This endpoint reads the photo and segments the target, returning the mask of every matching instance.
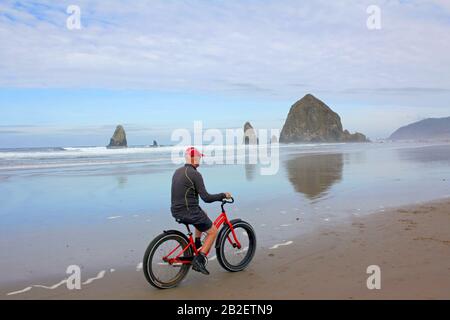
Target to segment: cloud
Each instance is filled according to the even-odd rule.
[[[342,91],[343,93],[358,94],[368,93],[377,94],[436,94],[443,93],[441,94],[450,93],[450,88],[441,88],[419,87],[404,87],[402,88],[355,88],[347,89]]]
[[[0,34],[2,49],[0,53],[0,87],[47,87],[173,90],[193,90],[207,92],[225,92],[234,91],[260,95],[277,93],[286,96],[299,92],[292,83],[308,83],[304,90],[347,90],[351,88],[380,88],[380,83],[400,94],[406,93],[393,88],[450,87],[450,42],[448,2],[444,1],[364,1],[360,2],[346,1],[240,1],[215,2],[193,1],[77,1],[82,11],[82,29],[70,31],[64,26],[68,15],[64,12],[70,1],[7,1],[0,3]],[[382,30],[370,32],[366,27],[367,5],[377,3],[382,11]]]
[[[234,91],[251,92],[259,92],[268,93],[273,92],[273,90],[266,88],[261,87],[252,83],[229,83],[230,90]]]
[[[278,123],[291,104],[309,92],[316,95],[342,115],[346,128],[380,136],[410,120],[423,117],[449,115],[450,108],[450,2],[446,0],[390,0],[337,1],[259,0],[233,1],[100,0],[24,1],[3,0],[0,4],[0,88],[139,89],[166,93],[201,93],[211,97],[248,96],[253,100],[242,100],[235,103],[247,111],[246,117],[260,117]],[[82,134],[93,132],[109,137],[115,126],[74,126],[20,127],[0,127],[0,133],[43,134]],[[70,31],[66,28],[67,6],[72,4],[80,5],[82,29]],[[375,31],[366,28],[367,7],[374,4],[381,8],[382,29]],[[125,117],[127,133],[145,135],[149,132],[162,132],[168,128],[133,124],[135,117]],[[59,123],[68,118],[68,110],[59,118],[47,118],[36,113],[36,123]],[[259,109],[264,115],[255,115],[250,107],[269,100],[277,102]],[[170,123],[168,114],[147,117],[154,123]],[[2,106],[14,113],[14,98]],[[15,123],[35,123],[30,116],[26,122],[11,116]],[[112,115],[104,123],[125,121]],[[45,101],[36,101],[36,107],[46,108]],[[86,107],[72,112],[90,114]],[[213,115],[218,110],[213,101],[210,111]],[[88,123],[85,118],[72,115],[75,120]],[[157,109],[150,100],[148,109]],[[134,104],[146,105],[145,100]]]
[[[67,125],[64,126],[60,125],[43,125],[39,126],[29,125],[2,125],[0,128],[0,134],[29,135],[83,135],[112,135],[116,127],[115,125],[77,125],[73,126]],[[167,132],[170,128],[163,126],[149,126],[138,124],[123,123],[123,125],[127,133],[136,135],[143,134],[150,134],[163,133]]]

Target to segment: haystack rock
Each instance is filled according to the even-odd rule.
[[[364,134],[357,132],[356,132],[353,134],[349,133],[349,131],[348,130],[344,130],[344,134],[343,139],[342,141],[347,142],[370,142],[370,141]]]
[[[119,125],[118,125],[111,139],[110,140],[110,144],[106,147],[109,148],[125,148],[127,147],[127,143],[126,134],[124,129],[123,126]]]
[[[278,143],[278,137],[276,135],[272,135],[271,139],[271,143],[276,144],[274,143]]]
[[[368,142],[366,136],[360,133],[350,134],[347,130],[343,130],[340,116],[320,100],[309,93],[293,105],[290,110],[288,116],[281,132],[279,141],[282,143],[290,143],[301,142],[305,143],[322,142]]]
[[[248,122],[246,122],[244,126],[244,144],[249,145],[254,145],[259,143],[259,139],[258,139],[255,131],[251,124]]]

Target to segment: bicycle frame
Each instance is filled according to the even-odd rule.
[[[189,242],[187,246],[183,248],[183,249],[177,256],[173,258],[168,258],[173,254],[179,249],[181,245],[179,243],[167,256],[163,257],[163,261],[168,263],[172,265],[175,264],[191,264],[192,260],[195,256],[199,254],[199,250],[196,248],[194,239],[192,233],[188,226],[188,238]],[[236,248],[241,249],[241,245],[237,237],[234,229],[227,216],[222,203],[222,213],[218,216],[214,222],[214,226],[218,229],[225,224],[230,228],[232,237],[233,239],[230,238],[230,235],[226,236],[231,245]],[[186,251],[190,247],[192,247],[194,252],[194,256],[182,257],[182,256]],[[210,253],[208,251],[207,255]]]

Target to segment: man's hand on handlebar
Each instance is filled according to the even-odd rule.
[[[225,192],[226,198],[227,199],[231,199],[232,197],[231,193],[227,192]]]

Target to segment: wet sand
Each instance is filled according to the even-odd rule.
[[[27,287],[18,285],[13,288],[2,288],[2,299],[450,299],[450,199],[443,200],[412,206],[388,210],[367,216],[350,218],[350,221],[336,225],[324,223],[318,232],[293,239],[277,248],[260,248],[251,265],[246,271],[238,273],[229,273],[221,270],[216,260],[209,263],[211,275],[207,277],[191,271],[185,281],[177,288],[163,291],[154,289],[147,284],[141,270],[129,268],[121,270],[108,270],[100,277],[82,286],[82,290],[68,290],[64,284],[53,290],[36,288],[24,293],[7,296],[6,293]],[[368,290],[366,284],[367,276],[366,270],[369,265],[378,265],[381,269],[381,290]],[[59,283],[55,280],[47,279],[48,283]],[[88,276],[95,278],[97,273]]]

